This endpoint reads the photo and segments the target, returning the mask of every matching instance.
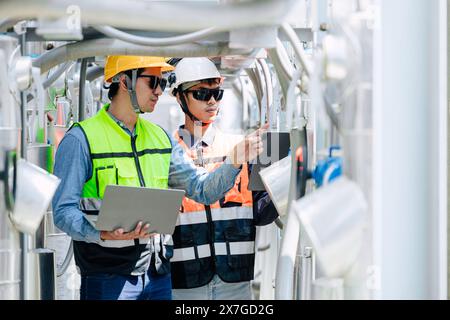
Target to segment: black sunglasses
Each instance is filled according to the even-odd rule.
[[[149,78],[149,85],[150,89],[155,90],[158,86],[158,85],[160,86],[162,91],[164,91],[167,84],[167,80],[163,78],[158,77],[153,75],[140,75],[137,77],[145,78]]]
[[[188,90],[185,92],[190,92],[193,94],[193,98],[200,101],[209,101],[213,96],[216,101],[220,101],[222,99],[224,91],[223,89],[213,89],[201,88],[197,90]]]

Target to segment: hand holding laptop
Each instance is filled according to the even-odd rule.
[[[185,191],[174,189],[164,189],[111,185],[106,186],[99,213],[95,222],[92,222],[96,229],[101,231],[101,239],[106,240],[130,240],[140,238],[148,238],[155,234],[173,234],[177,220],[180,207]]]
[[[150,224],[145,224],[147,225],[142,226],[142,221],[139,221],[135,229],[129,232],[124,232],[124,228],[119,228],[113,231],[101,231],[100,236],[101,240],[131,240],[139,238],[149,238],[155,235],[155,233],[148,233],[149,227],[150,229]]]

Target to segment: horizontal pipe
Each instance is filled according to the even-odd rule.
[[[132,43],[139,45],[154,46],[163,46],[176,45],[191,42],[197,41],[209,36],[219,32],[214,28],[209,28],[186,34],[170,37],[159,38],[155,37],[147,37],[135,35],[119,30],[110,26],[97,26],[93,28],[109,37],[127,42]]]
[[[102,76],[103,76],[104,70],[104,69],[105,68],[96,66],[94,67],[90,67],[87,71],[86,80],[90,82]]]
[[[63,63],[67,61],[75,61],[82,58],[97,56],[112,55],[142,55],[172,57],[189,57],[204,56],[209,57],[214,56],[237,55],[247,55],[253,51],[246,49],[231,49],[225,44],[210,44],[206,45],[194,44],[187,44],[174,46],[156,47],[143,46],[131,44],[120,40],[110,39],[99,39],[76,42],[58,47],[43,54],[33,61],[33,65],[41,68],[41,74],[55,66]]]
[[[67,18],[68,23],[77,19],[84,25],[107,25],[116,27],[143,30],[181,31],[185,32],[208,28],[213,26],[219,30],[227,30],[258,26],[277,25],[281,24],[297,2],[296,0],[257,0],[227,4],[223,4],[188,1],[184,3],[180,2],[173,3],[169,2],[149,2],[130,0],[112,0],[106,1],[76,0],[41,1],[31,0],[2,0],[0,4],[0,19],[29,19],[33,18],[60,19]]]

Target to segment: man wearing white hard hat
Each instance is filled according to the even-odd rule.
[[[173,236],[174,254],[171,260],[173,295],[173,299],[218,300],[247,300],[252,298],[250,282],[253,278],[254,269],[256,225],[265,225],[275,220],[278,215],[266,192],[256,193],[248,190],[249,169],[247,164],[243,164],[242,170],[236,179],[234,186],[220,200],[207,206],[185,197]],[[210,173],[222,165],[226,155],[243,138],[237,135],[225,134],[214,125],[224,93],[221,87],[224,80],[213,62],[207,58],[184,58],[176,64],[175,75],[175,83],[171,88],[171,93],[177,100],[185,114],[185,123],[173,135],[198,167],[206,168]]]

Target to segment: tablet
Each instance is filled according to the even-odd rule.
[[[150,225],[149,233],[169,234],[173,234],[179,212],[185,192],[184,190],[170,189],[158,189],[154,188],[108,185],[105,190],[104,196],[95,227],[98,230],[112,231],[122,227],[126,233],[127,232],[134,230],[138,222],[142,221],[144,226],[148,222]]]
[[[255,191],[264,191],[265,189],[264,185],[260,176],[259,171],[284,158],[289,154],[290,146],[290,132],[265,132],[262,137],[263,146],[264,150],[262,154],[256,158],[256,163],[252,165],[252,168],[249,180],[248,190]]]

